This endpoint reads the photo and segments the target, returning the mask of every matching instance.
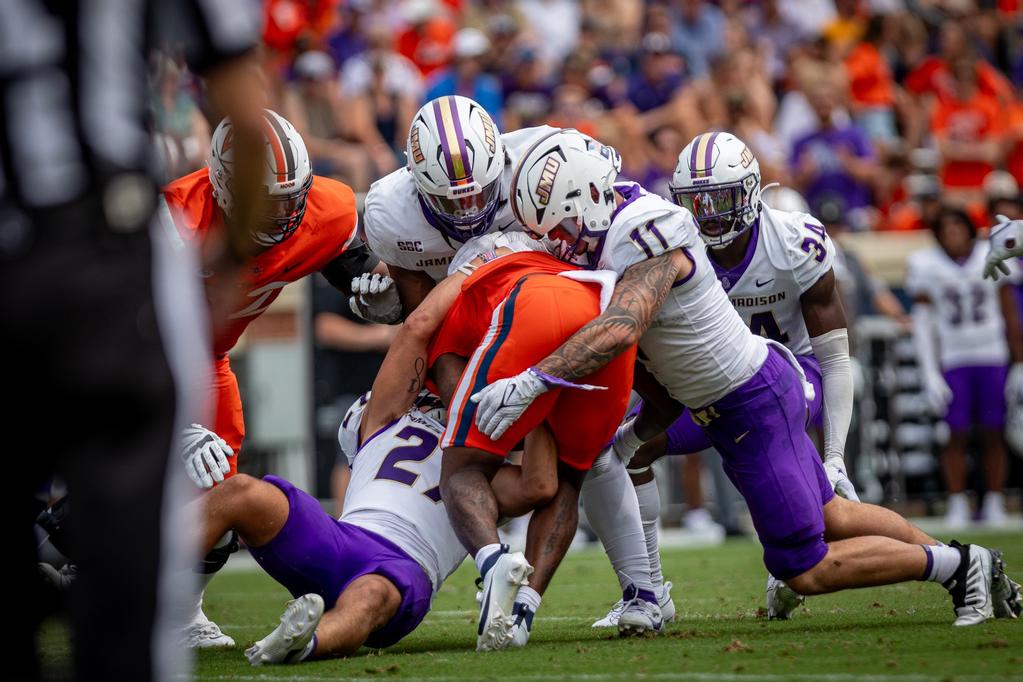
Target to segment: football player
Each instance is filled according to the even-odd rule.
[[[967,449],[972,428],[978,427],[984,452],[983,467],[987,488],[981,513],[985,521],[994,525],[1004,524],[1007,519],[1002,492],[1008,464],[1003,435],[1006,419],[1006,398],[1015,402],[1023,392],[1023,341],[1013,281],[1019,279],[1018,265],[1013,259],[999,263],[1010,276],[996,283],[983,277],[988,246],[976,237],[976,228],[964,212],[945,207],[932,227],[938,245],[912,253],[907,260],[906,290],[914,297],[913,324],[925,398],[934,415],[944,418],[951,432],[942,456],[943,471],[949,494],[945,522],[951,528],[963,528],[970,523],[969,503],[964,492],[967,475]]]
[[[544,125],[501,135],[487,112],[475,101],[456,95],[430,100],[414,117],[407,143],[407,165],[374,183],[366,198],[363,227],[368,245],[387,265],[395,285],[390,287],[390,278],[361,278],[353,283],[352,307],[368,320],[392,324],[416,309],[428,292],[446,275],[457,252],[484,235],[519,233],[523,232],[509,205],[512,170],[519,157],[534,141],[555,130]],[[670,619],[674,610],[668,590],[653,593],[638,503],[623,465],[609,453],[600,457],[586,478],[581,492],[590,524],[610,552],[627,603],[639,594],[658,603]],[[595,496],[600,503],[585,503]]]
[[[529,408],[530,404],[559,383],[591,374],[638,341],[640,359],[671,398],[686,406],[721,455],[726,473],[746,500],[763,548],[768,571],[802,595],[914,580],[929,580],[944,584],[953,598],[957,626],[985,622],[994,612],[992,589],[1004,598],[999,611],[1018,605],[1019,593],[1005,594],[1000,586],[1008,584],[1000,554],[977,545],[927,546],[914,543],[911,525],[892,511],[837,497],[805,427],[807,391],[801,368],[785,345],[753,334],[730,303],[711,265],[695,218],[688,210],[645,192],[637,183],[615,183],[619,167],[617,153],[570,129],[538,141],[523,157],[516,169],[512,199],[516,217],[534,234],[552,240],[561,259],[614,271],[620,279],[609,307],[543,361],[513,377],[498,380],[476,392],[476,422],[483,433],[498,439]],[[696,208],[708,234],[723,234],[738,228],[751,207],[751,182]],[[671,424],[664,413],[644,405],[637,417],[620,426],[613,445],[626,462],[644,442]],[[703,149],[689,168],[695,176],[708,176],[723,159]],[[663,398],[647,391],[649,400],[663,404]]]
[[[213,423],[191,425],[182,435],[183,460],[189,475],[199,488],[208,489],[237,472],[237,457],[244,438],[244,421],[238,384],[227,355],[248,325],[271,305],[286,285],[319,271],[335,286],[348,294],[353,277],[372,270],[379,262],[356,237],[357,225],[356,201],[352,190],[342,183],[312,174],[308,152],[302,139],[291,123],[273,111],[266,110],[263,117],[266,163],[263,181],[267,210],[262,229],[253,234],[259,253],[245,265],[235,287],[219,286],[220,273],[207,269],[202,272],[210,305],[215,369],[212,389]],[[185,239],[196,240],[200,254],[208,257],[222,247],[219,228],[238,210],[232,192],[233,138],[231,121],[224,119],[213,133],[208,166],[172,182],[163,189],[161,207],[166,221]],[[231,647],[235,643],[203,614],[200,596],[184,639],[189,647]],[[202,563],[205,584],[221,568],[237,545],[228,533]]]
[[[527,644],[532,615],[575,533],[579,490],[582,479],[613,435],[619,416],[624,414],[632,382],[633,356],[628,350],[581,383],[561,382],[532,406],[518,423],[494,440],[482,435],[473,421],[475,405],[468,397],[489,381],[515,375],[552,350],[601,311],[602,292],[613,286],[614,275],[593,276],[537,250],[540,245],[521,234],[490,235],[475,244],[478,254],[459,252],[470,260],[437,286],[409,317],[393,343],[375,385],[398,393],[424,380],[423,371],[452,356],[469,358],[451,400],[447,427],[442,442],[444,453],[441,489],[453,527],[476,562],[483,584],[477,650],[491,650]],[[557,453],[559,482],[552,500],[538,500],[529,525],[525,556],[500,544],[496,528],[500,504],[495,486],[506,456],[516,444],[541,424],[549,428]],[[628,633],[660,628],[658,605],[639,600],[624,611],[619,625]],[[588,428],[578,429],[579,415],[586,415]],[[533,457],[527,443],[523,466]]]
[[[443,407],[437,397],[422,391],[412,406],[398,412],[369,393],[352,404],[341,425],[338,437],[352,467],[352,481],[340,519],[331,518],[316,499],[282,478],[271,475],[259,480],[240,473],[212,489],[203,501],[205,547],[209,549],[227,532],[236,531],[261,567],[296,597],[286,607],[279,626],[244,652],[253,666],[350,655],[364,645],[380,649],[395,644],[420,624],[444,580],[463,562],[466,552],[450,527],[439,493],[441,454],[439,442],[445,420]]]

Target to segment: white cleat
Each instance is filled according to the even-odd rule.
[[[181,646],[191,649],[229,648],[235,646],[235,641],[229,636],[223,633],[218,625],[209,619],[200,608],[197,617],[182,630]]]
[[[522,648],[527,644],[531,633],[531,626],[535,613],[527,605],[520,603],[515,603],[513,609],[514,622],[512,638],[509,647],[512,648]]]
[[[302,661],[302,655],[309,647],[324,611],[324,601],[318,594],[309,593],[289,602],[280,619],[280,624],[264,638],[258,641],[244,652],[252,667],[267,664],[284,664]]]
[[[528,584],[528,578],[533,572],[533,568],[526,560],[521,552],[500,554],[484,579],[482,589],[482,596],[478,626],[477,651],[488,651],[506,649],[512,642],[515,620],[513,616],[513,610],[519,587]]]
[[[981,623],[993,617],[992,580],[1000,574],[997,564],[1001,559],[994,552],[978,545],[962,545],[954,541],[950,545],[960,549],[962,559],[959,566],[953,575],[944,585],[952,597],[956,615],[955,626],[969,626]]]
[[[971,524],[971,520],[969,502],[964,494],[953,494],[948,496],[947,508],[944,520],[944,525],[946,529],[952,532],[968,528]]]
[[[1021,592],[1020,584],[1012,580],[1005,572],[1005,565],[1000,552],[992,551],[996,572],[992,579],[992,589],[993,613],[996,618],[1018,619],[1023,611],[1023,598]]]
[[[804,603],[805,597],[797,593],[780,580],[769,574],[766,588],[767,610],[769,619],[788,620],[797,607]]]
[[[618,621],[619,636],[639,636],[648,633],[659,634],[663,628],[663,619],[659,605],[641,599],[637,596],[625,604]]]
[[[666,581],[663,585],[658,596],[658,604],[661,610],[662,620],[664,624],[675,622],[676,618],[676,607],[671,597],[670,592],[673,586],[673,582]]]
[[[674,622],[676,618],[676,608],[670,594],[673,584],[669,581],[664,583],[658,595],[658,604],[661,610],[662,620],[665,623]],[[613,605],[607,615],[592,624],[591,628],[610,628],[618,626],[619,620],[626,603],[624,599],[621,599]]]

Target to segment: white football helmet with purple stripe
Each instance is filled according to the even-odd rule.
[[[430,101],[419,110],[413,119],[407,143],[407,166],[414,178],[426,216],[432,225],[450,238],[463,242],[487,232],[492,226],[501,196],[501,179],[505,166],[505,150],[499,131],[488,113],[476,101],[460,96],[443,96]]]
[[[574,129],[558,129],[537,140],[520,160],[513,174],[511,185],[512,210],[517,220],[536,237],[546,239],[560,259],[580,265],[595,266],[589,260],[590,254],[598,251],[609,229],[617,205],[614,188],[614,183],[621,169],[621,160],[617,151]]]
[[[761,176],[758,162],[746,144],[732,134],[720,132],[708,132],[697,136],[681,152],[669,187],[673,201],[691,212],[698,222],[702,238],[710,248],[722,248],[733,241],[753,225],[761,211]]]

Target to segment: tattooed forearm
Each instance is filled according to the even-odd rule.
[[[554,352],[538,365],[538,369],[553,376],[572,381],[588,376],[610,362],[616,356],[638,341],[649,326],[671,288],[679,270],[681,256],[677,250],[630,266],[618,283],[608,308],[599,316],[584,326]]]
[[[419,391],[423,388],[423,373],[425,369],[426,361],[424,357],[420,356],[415,358],[413,365],[413,375],[410,380],[408,389],[408,393],[410,393],[418,395]]]

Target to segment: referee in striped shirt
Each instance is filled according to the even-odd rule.
[[[190,658],[176,649],[172,618],[164,606],[188,587],[172,585],[198,559],[184,533],[186,485],[177,453],[178,431],[194,418],[185,411],[203,379],[207,351],[198,270],[179,245],[176,250],[154,217],[158,189],[153,168],[153,144],[147,125],[147,64],[153,50],[165,45],[184,52],[193,70],[206,77],[212,104],[239,124],[262,113],[261,93],[251,72],[259,25],[259,5],[251,0],[0,0],[0,350],[3,360],[3,463],[12,488],[4,492],[3,523],[12,535],[13,550],[7,563],[14,603],[8,602],[4,666],[11,679],[40,679],[35,640],[43,609],[32,526],[38,506],[34,496],[54,474],[66,482],[75,512],[68,519],[69,546],[80,571],[70,594],[74,676],[87,681],[178,679],[190,673]],[[243,260],[243,235],[227,234],[225,257]]]

